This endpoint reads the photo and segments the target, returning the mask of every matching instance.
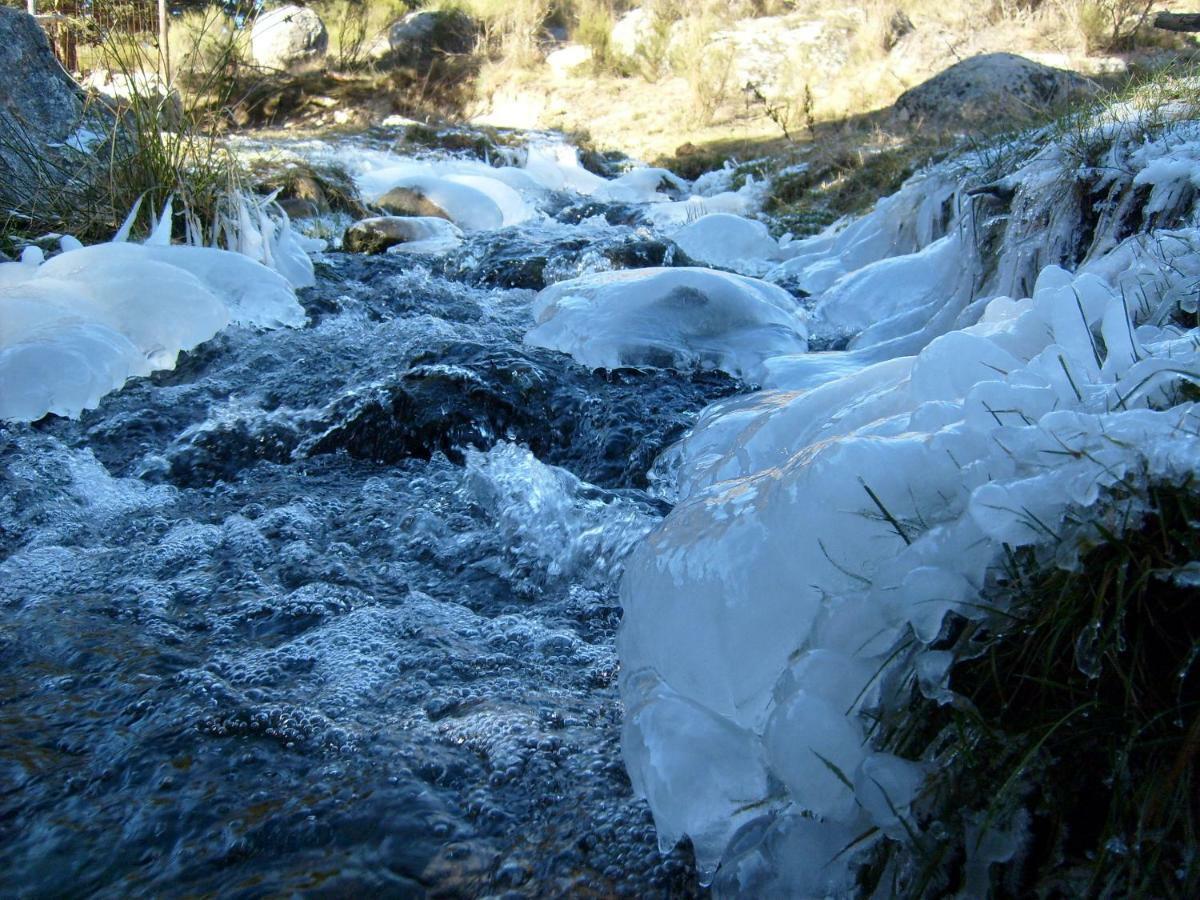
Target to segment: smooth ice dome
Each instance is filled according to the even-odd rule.
[[[65,240],[66,251],[45,262],[35,253],[26,261],[0,265],[0,420],[34,421],[49,413],[72,417],[96,405],[105,394],[122,386],[128,378],[174,366],[178,353],[196,347],[230,324],[266,327],[303,325],[306,317],[285,277],[240,253],[204,247],[111,243],[82,247]]]
[[[749,274],[760,275],[771,267],[780,254],[778,243],[771,237],[764,223],[730,213],[710,213],[685,226],[672,234],[672,239],[690,258],[696,261]]]
[[[453,161],[437,164],[384,155],[366,155],[356,163],[360,168],[355,181],[363,195],[372,203],[387,206],[387,194],[398,190],[412,193],[423,201],[421,215],[442,215],[464,231],[483,231],[520,223],[530,218],[536,209],[523,195],[535,196],[543,187],[523,170],[511,167],[495,167],[468,161]]]
[[[579,363],[596,369],[645,366],[682,369],[719,369],[737,377],[754,380],[762,375],[762,358],[783,353],[800,353],[807,350],[805,316],[788,293],[777,286],[743,276],[701,268],[652,268],[598,273],[552,285],[539,294],[532,308],[537,324],[526,336],[526,343],[570,353]]]

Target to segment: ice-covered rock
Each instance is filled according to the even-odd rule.
[[[438,174],[427,174],[420,166],[398,166],[394,170],[371,173],[371,182],[387,185],[379,195],[369,195],[373,203],[393,214],[444,217],[466,231],[488,230],[524,221],[532,212],[517,190],[509,186],[503,177],[495,177],[484,167],[482,173],[448,171]]]
[[[780,252],[777,242],[771,237],[764,223],[729,213],[709,213],[673,233],[672,239],[693,260],[746,274],[761,275],[773,266]]]
[[[579,363],[596,368],[650,366],[683,369],[718,369],[752,381],[762,376],[761,363],[764,357],[806,350],[805,316],[787,292],[763,281],[714,270],[694,268],[651,268],[599,273],[558,283],[542,291],[534,303],[535,327],[525,336],[526,343],[571,353]]]
[[[85,247],[64,240],[65,251],[47,261],[32,253],[26,261],[0,264],[0,420],[33,421],[49,413],[72,417],[96,405],[105,394],[122,386],[127,379],[174,366],[178,352],[194,348],[230,323],[259,327],[303,324],[306,318],[288,281],[282,275],[239,253],[212,248],[116,242]]]
[[[343,233],[342,246],[345,251],[372,254],[386,251],[408,253],[434,253],[443,252],[461,244],[463,236],[462,231],[452,223],[442,218],[385,216],[365,219],[355,223]]]

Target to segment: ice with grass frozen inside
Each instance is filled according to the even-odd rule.
[[[1200,341],[1178,324],[1177,310],[1195,310],[1200,244],[1189,186],[1200,166],[1188,140],[1132,142],[1128,128],[1115,137],[1111,209],[1149,195],[1154,219],[1183,226],[1129,235],[1116,216],[1104,219],[1081,250],[1071,223],[1077,196],[1062,189],[1063,150],[1053,146],[1031,156],[995,193],[1009,214],[998,217],[987,201],[959,203],[979,181],[950,166],[919,177],[867,216],[786,248],[794,256],[778,270],[817,293],[810,330],[856,334],[848,352],[765,357],[767,390],[712,406],[664,464],[678,479],[679,505],[631,555],[622,584],[622,696],[628,710],[622,746],[634,785],[648,799],[663,843],[691,836],[702,876],[726,894],[820,896],[852,893],[856,855],[878,840],[900,839],[916,824],[910,810],[926,776],[921,764],[878,751],[866,726],[906,676],[940,702],[950,697],[944,658],[927,651],[949,614],[978,619],[980,595],[1006,548],[1052,543],[1068,512],[1097,504],[1108,487],[1192,476],[1200,462],[1200,407],[1182,400],[1179,383],[1200,380]],[[1006,856],[977,852],[966,861],[975,869]],[[1071,253],[1082,259],[1074,272],[1050,263]]]
[[[567,352],[583,365],[608,369],[643,366],[681,369],[716,369],[753,381],[762,375],[761,362],[767,356],[806,350],[805,316],[789,293],[766,282],[716,270],[682,267],[601,272],[558,283],[540,292],[532,308],[537,325],[526,334],[526,343]]]
[[[34,421],[49,413],[71,417],[96,406],[104,395],[121,387],[127,379],[174,366],[179,352],[191,350],[230,324],[258,327],[301,326],[307,319],[286,276],[247,256],[218,248],[168,244],[164,239],[165,229],[159,227],[144,245],[117,241],[85,247],[70,238],[62,239],[63,251],[47,261],[36,247],[27,250],[21,261],[0,264],[0,420]],[[261,249],[288,263],[285,268],[302,281],[305,269],[297,263],[298,245],[286,242],[286,225],[264,238],[255,225]],[[170,222],[169,206],[163,221]]]

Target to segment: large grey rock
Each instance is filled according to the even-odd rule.
[[[37,201],[39,191],[79,173],[79,167],[87,162],[89,145],[101,142],[111,126],[111,119],[105,120],[101,110],[95,110],[90,126],[83,126],[84,94],[55,59],[43,30],[29,14],[9,7],[0,7],[0,114],[0,202],[4,212]]]
[[[612,53],[620,58],[632,59],[654,39],[655,21],[651,12],[642,8],[635,8],[621,16],[612,26],[609,37],[609,46]]]
[[[940,127],[977,126],[1023,122],[1075,101],[1091,96],[1100,88],[1091,80],[1072,72],[1047,66],[1011,53],[993,53],[972,57],[955,64],[900,96],[894,106],[894,113],[900,121]]]
[[[103,69],[95,69],[82,82],[82,87],[104,97],[115,106],[120,108],[139,103],[145,103],[158,110],[158,114],[169,122],[178,122],[183,112],[183,102],[178,90],[171,86],[155,71],[113,72]]]
[[[754,85],[765,97],[778,97],[789,89],[794,89],[795,71],[803,71],[816,92],[821,92],[823,82],[834,82],[834,74],[848,60],[849,46],[845,31],[834,27],[824,20],[802,12],[784,16],[741,19],[731,24],[729,28],[713,33],[710,46],[714,61],[729,58],[732,69],[731,85]]]
[[[250,47],[252,61],[260,67],[279,70],[287,70],[319,63],[328,49],[328,35],[324,24],[316,12],[306,7],[288,5],[264,12],[256,19],[251,32]]]
[[[389,47],[398,61],[407,64],[427,62],[437,55],[470,53],[474,50],[478,32],[477,24],[467,15],[459,11],[421,10],[408,14],[391,26],[388,36]]]

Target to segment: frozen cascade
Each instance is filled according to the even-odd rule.
[[[936,695],[945,663],[918,651],[937,637],[948,612],[970,619],[1003,547],[1039,545],[1071,509],[1092,506],[1113,484],[1186,478],[1200,465],[1200,407],[1178,400],[1179,381],[1200,380],[1200,344],[1172,316],[1195,308],[1200,242],[1193,202],[1200,171],[1200,127],[1185,122],[1159,138],[1134,139],[1140,129],[1100,123],[1091,137],[1109,147],[1099,167],[1075,170],[1065,147],[1050,143],[1001,179],[988,181],[959,161],[919,175],[861,219],[783,248],[790,257],[766,277],[796,280],[815,295],[809,333],[852,337],[847,351],[764,359],[766,391],[717,403],[658,466],[675,477],[679,503],[629,560],[620,591],[625,614],[618,642],[627,715],[623,745],[632,780],[651,804],[663,846],[689,835],[702,876],[723,894],[820,896],[853,894],[857,854],[844,849],[869,830],[856,852],[913,824],[903,819],[924,778],[923,764],[874,751],[864,721],[910,665]]]

